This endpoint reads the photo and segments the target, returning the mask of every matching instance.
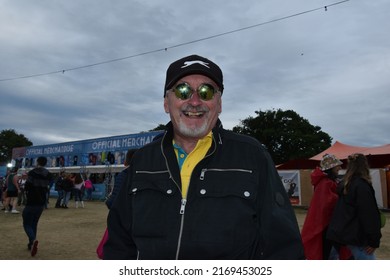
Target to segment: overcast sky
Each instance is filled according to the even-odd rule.
[[[274,109],[293,110],[336,140],[347,144],[361,146],[377,146],[390,143],[389,109],[390,105],[390,0],[352,0],[341,3],[336,0],[200,0],[196,1],[170,0],[99,0],[0,0],[0,129],[14,129],[28,138],[37,145],[135,133],[152,129],[170,120],[163,110],[163,89],[167,67],[175,60],[191,54],[198,54],[213,60],[222,68],[224,75],[223,111],[220,117],[225,127],[231,129],[249,116],[256,116],[255,111]]]

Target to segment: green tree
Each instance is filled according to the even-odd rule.
[[[16,133],[14,129],[5,129],[7,130],[2,130],[0,133],[0,164],[4,165],[5,164],[10,162],[12,158],[12,149],[18,147],[32,146],[30,145],[34,144],[27,138],[22,134],[20,134]]]
[[[303,118],[292,110],[279,110],[255,111],[258,116],[242,120],[240,125],[234,127],[232,131],[242,134],[249,135],[257,139],[266,146],[276,164],[280,164],[292,160],[312,157],[331,146],[332,138],[326,133],[321,131],[321,127],[311,125],[308,120]]]
[[[160,124],[155,128],[148,131],[154,131],[165,130],[166,129],[166,125],[164,124]]]

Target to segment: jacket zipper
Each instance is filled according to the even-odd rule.
[[[180,214],[183,215],[184,215],[186,203],[188,201],[184,198],[183,197],[181,201]]]
[[[181,220],[180,224],[179,235],[177,244],[177,248],[176,252],[175,259],[178,260],[180,250],[182,234],[183,230],[184,222],[184,217],[186,201],[188,201],[184,198],[182,198],[181,201],[181,206],[179,212],[179,213],[181,216]],[[161,150],[161,152],[165,160],[165,162],[170,179],[173,181],[179,191],[182,197],[182,191],[180,188],[179,184],[177,183],[172,175],[171,171],[169,167],[168,161],[164,153],[163,148],[164,139],[162,139],[160,148]],[[165,134],[164,137],[165,139]]]
[[[187,199],[182,197],[181,202],[181,206],[179,212],[181,216],[181,220],[179,233],[177,247],[175,259],[178,260],[181,246],[181,242],[184,224],[185,210]],[[179,190],[179,191],[182,195],[182,191],[179,186],[177,182],[175,181],[169,168],[169,165],[166,157],[163,151],[163,145],[164,139],[162,139],[160,149],[161,147],[161,152],[165,159],[167,169],[170,175],[170,178],[175,184]],[[210,156],[215,152],[216,148],[216,143],[213,151],[209,154],[204,157],[206,158]],[[214,136],[212,141],[216,142]],[[221,138],[220,140],[219,144],[222,144]],[[165,134],[164,137],[165,139]],[[191,177],[190,180],[191,182]]]
[[[181,220],[179,234],[176,253],[175,259],[178,260],[179,258],[179,256],[181,245],[182,236],[184,224],[184,218],[185,208],[187,200],[184,198],[182,198],[181,201],[181,205],[180,210]]]
[[[208,169],[206,168],[201,170],[200,179],[200,180],[204,180],[205,173],[209,171],[220,172],[243,172],[250,173],[254,172],[252,170],[242,169],[218,169],[214,168]]]

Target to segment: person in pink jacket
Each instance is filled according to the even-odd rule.
[[[92,181],[88,178],[86,178],[88,179],[84,181],[85,190],[86,194],[86,200],[91,201],[92,199],[92,195],[94,188]]]

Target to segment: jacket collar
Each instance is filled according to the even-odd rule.
[[[175,152],[174,151],[172,142],[173,140],[173,126],[172,122],[168,122],[166,126],[166,131],[162,137],[161,144],[161,151],[165,159],[167,167],[174,181],[179,185],[181,185],[180,172]],[[223,127],[221,122],[218,118],[216,125],[212,130],[213,134],[212,135],[213,140],[210,148],[205,157],[212,155],[211,154],[215,153],[218,148],[218,145],[222,145],[222,135]]]

